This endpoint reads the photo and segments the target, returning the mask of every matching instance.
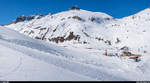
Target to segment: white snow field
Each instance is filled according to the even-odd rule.
[[[96,80],[89,77],[72,72],[67,69],[62,68],[56,65],[57,63],[60,64],[59,62],[51,62],[51,61],[52,60],[47,58],[49,58],[51,58],[53,54],[51,54],[41,53],[40,50],[36,50],[32,49],[32,47],[20,46],[22,45],[14,44],[17,42],[12,43],[6,40],[23,40],[24,42],[29,41],[36,42],[36,41],[21,35],[11,30],[9,30],[5,28],[1,28],[0,31],[0,69],[0,80],[3,81],[60,81],[73,81],[92,80]],[[46,58],[49,60],[42,60],[42,59]],[[58,61],[57,59],[56,57],[56,61]],[[55,59],[54,57],[53,61]],[[51,55],[48,57],[47,56]],[[42,57],[44,58],[39,58]],[[31,51],[33,50],[33,52]],[[43,57],[44,55],[45,57]],[[61,64],[63,64],[62,62]]]
[[[70,10],[55,14],[50,14],[43,16],[38,15],[32,16],[35,18],[28,20],[21,20],[24,19],[29,19],[29,17],[22,16],[18,18],[10,24],[0,27],[0,44],[1,60],[0,64],[3,68],[0,68],[0,79],[3,80],[65,80],[85,80],[108,81],[150,81],[150,61],[149,63],[150,57],[150,42],[149,44],[150,39],[149,35],[150,31],[150,7],[136,14],[126,17],[120,19],[116,19],[104,13],[98,12],[93,12],[80,9],[81,10]],[[122,51],[119,49],[125,46],[129,47],[129,48],[132,53],[142,55],[140,62],[136,62],[131,59],[123,58],[115,56],[113,57],[104,56],[105,50],[107,49],[109,53],[119,53]]]
[[[2,50],[0,50],[1,54],[0,59],[0,80],[3,81],[50,81],[48,80],[52,81],[63,80],[61,81],[71,80],[69,81],[75,80],[79,81],[86,80],[93,80],[93,79],[86,77],[82,75],[77,74],[66,70],[56,66],[52,64],[49,64],[44,62],[30,57],[25,54],[22,53],[17,51],[4,46],[0,46]]]
[[[103,55],[100,51],[96,50],[90,50],[81,48],[77,49],[70,47],[66,48],[57,46],[47,43],[43,41],[32,39],[26,36],[22,35],[17,32],[4,27],[0,27],[0,48],[1,46],[0,53],[0,79],[3,80],[21,80],[25,81],[34,80],[49,80],[49,81],[53,80],[57,81],[66,80],[71,80],[75,81],[80,80],[88,80],[113,81],[117,81],[122,80],[120,81],[129,80],[149,80],[150,76],[149,67],[150,67],[149,58],[148,56],[143,57],[143,61],[136,63],[136,62],[125,59],[121,59],[117,57],[109,57],[103,56]]]

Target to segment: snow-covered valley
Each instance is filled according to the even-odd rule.
[[[55,14],[49,14],[44,16],[38,15],[28,17],[22,16],[15,20],[10,24],[0,27],[0,61],[0,80],[58,80],[73,80],[75,81],[80,80],[84,80],[111,81],[146,81],[150,79],[150,71],[149,73],[150,63],[149,61],[150,57],[150,45],[149,41],[150,39],[149,35],[150,29],[149,30],[150,23],[149,18],[150,20],[149,8],[134,15],[120,19],[116,19],[104,13],[98,12],[93,12],[80,9],[71,10]],[[116,53],[121,54],[121,48],[125,47],[129,47],[131,53],[142,55],[141,61],[137,62],[131,59],[125,58],[118,56],[103,56],[106,50],[110,53]]]

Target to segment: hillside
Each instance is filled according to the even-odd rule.
[[[0,50],[1,54],[0,58],[1,62],[0,77],[1,80],[20,80],[24,81],[39,80],[56,80],[71,80],[75,81],[80,80],[94,80],[109,81],[107,80],[113,81],[122,80],[120,81],[131,80],[149,80],[149,63],[149,56],[144,56],[142,61],[138,63],[131,60],[115,57],[109,57],[103,56],[103,51],[101,51],[93,49],[88,49],[78,48],[78,49],[71,47],[63,48],[65,47],[58,46],[44,42],[45,41],[35,40],[30,38],[10,29],[4,27],[0,27],[0,46],[2,49]]]
[[[126,46],[134,50],[134,51],[147,52],[150,47],[149,43],[148,42],[150,39],[148,36],[150,23],[149,19],[150,19],[149,13],[150,9],[148,8],[134,15],[120,19],[116,19],[104,13],[98,12],[93,12],[80,9],[74,9],[62,12],[55,14],[49,14],[44,16],[40,15],[32,16],[32,20],[24,20],[20,22],[19,20],[19,22],[15,20],[16,23],[14,23],[14,20],[11,24],[4,26],[12,29],[36,39],[44,40],[48,42],[53,42],[66,46],[70,45],[82,47],[81,46],[88,48],[99,48],[97,49],[106,48],[117,48],[119,49],[125,46]],[[26,19],[31,18],[31,16],[27,17],[26,18]]]
[[[91,80],[95,80],[97,79],[93,79],[86,76],[75,73],[63,68],[56,65],[61,63],[55,62],[52,63],[52,61],[47,62],[44,58],[45,58],[47,57],[48,61],[48,55],[50,59],[52,56],[54,61],[56,60],[57,62],[57,58],[56,58],[51,55],[56,55],[52,53],[47,54],[39,51],[40,50],[35,50],[38,49],[38,46],[31,46],[32,47],[26,46],[31,44],[34,45],[32,42],[37,42],[34,44],[38,45],[36,44],[43,45],[38,41],[34,40],[18,33],[14,31],[1,27],[0,28],[0,49],[1,47],[0,54],[1,52],[0,59],[1,60],[0,63],[1,67],[0,72],[0,80],[7,81],[46,81],[55,81],[59,80],[64,81],[68,80],[73,81]],[[38,54],[40,53],[41,55]],[[59,56],[58,59],[59,61]],[[63,64],[62,62],[61,64]]]
[[[96,44],[99,40],[98,39],[99,37],[106,38],[100,43],[105,43],[108,45],[110,44],[109,40],[112,39],[108,36],[112,33],[103,35],[108,31],[104,26],[103,28],[104,24],[110,23],[109,22],[114,20],[112,17],[106,14],[98,12],[92,12],[80,9],[81,10],[72,10],[66,11],[59,13],[51,15],[51,14],[46,15],[39,19],[36,18],[29,21],[28,20],[26,21],[15,23],[13,23],[7,26],[4,26],[18,31],[33,38],[57,43],[69,43],[86,44],[92,43],[93,45],[96,41]]]

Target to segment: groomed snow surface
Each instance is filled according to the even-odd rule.
[[[63,68],[58,66],[53,63],[50,62],[52,62],[51,59],[48,59],[54,56],[51,56],[56,54],[48,54],[40,52],[40,50],[32,49],[32,47],[30,47],[19,45],[19,40],[20,40],[20,44],[22,43],[21,41],[24,41],[24,43],[28,43],[29,41],[33,42],[37,42],[36,41],[29,38],[27,38],[13,31],[7,29],[1,28],[0,31],[0,52],[0,80],[3,81],[39,81],[55,81],[59,80],[63,81],[74,80],[80,81],[85,80],[96,80],[86,76],[75,73]],[[18,43],[18,44],[14,44],[17,43],[17,42],[9,42],[9,40],[18,40]],[[43,60],[41,59],[46,59],[47,58],[47,60]],[[56,61],[58,61],[57,59],[56,57]],[[51,55],[50,56],[50,57],[47,56]],[[60,64],[59,61],[58,64]],[[36,46],[35,47],[36,49]],[[54,59],[55,61],[55,58]],[[57,62],[56,63],[57,65]]]
[[[119,57],[107,57],[103,55],[103,51],[96,50],[92,49],[91,50],[87,49],[79,48],[78,49],[71,47],[66,47],[66,48],[47,43],[43,41],[37,40],[32,39],[17,32],[1,26],[0,31],[0,49],[0,80],[4,80],[31,81],[35,81],[39,80],[46,81],[46,80],[51,81],[58,81],[67,80],[77,81],[81,80],[83,81],[88,80],[111,81],[115,81],[122,80],[120,81],[129,80],[149,80],[150,76],[149,67],[150,67],[149,58],[148,56],[143,57],[142,61],[138,63],[131,60],[118,58]]]

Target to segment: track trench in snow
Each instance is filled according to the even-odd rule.
[[[128,80],[125,78],[119,77],[119,73],[111,74],[112,71],[111,71],[107,69],[106,70],[100,67],[98,67],[91,65],[81,63],[72,61],[66,59],[61,56],[51,56],[53,55],[51,54],[56,55],[58,54],[56,50],[54,54],[54,51],[50,52],[50,51],[49,52],[41,51],[40,49],[36,49],[36,48],[24,45],[21,45],[11,41],[12,40],[5,40],[1,39],[0,42],[3,45],[7,47],[11,48],[15,50],[23,53],[29,56],[40,60],[48,63],[51,64],[58,66],[70,71],[83,75],[99,80]],[[18,42],[20,41],[18,40],[17,40]],[[51,50],[52,49],[48,49],[50,50]],[[17,45],[17,49],[16,47]]]
[[[18,60],[19,63],[6,73],[0,73],[0,78],[4,78],[4,77],[9,75],[13,73],[19,69],[21,67],[22,63],[22,56],[17,55],[18,58],[19,56],[19,62]],[[1,79],[0,79],[1,81],[3,80]]]

